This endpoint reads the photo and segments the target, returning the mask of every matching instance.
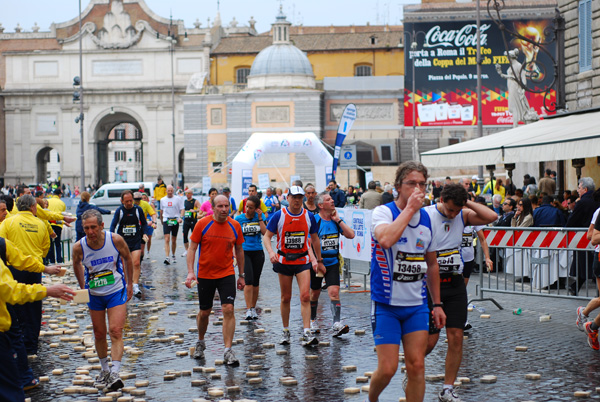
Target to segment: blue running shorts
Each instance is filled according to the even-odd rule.
[[[125,287],[120,290],[109,295],[103,296],[95,296],[90,294],[90,302],[87,304],[90,310],[98,311],[102,311],[127,303],[127,292]]]
[[[371,320],[375,345],[386,344],[395,344],[400,345],[402,336],[415,331],[429,331],[429,316],[430,312],[426,303],[418,306],[394,306],[372,301]]]

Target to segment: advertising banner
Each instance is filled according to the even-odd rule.
[[[347,239],[343,236],[340,236],[340,252],[344,258],[366,261],[370,261],[371,257],[371,232],[372,210],[348,208],[336,208],[340,217],[354,230],[355,234],[354,239]]]
[[[252,183],[252,170],[250,169],[245,169],[243,170],[242,171],[242,195],[244,198],[249,196],[249,187]]]
[[[477,30],[475,21],[450,21],[440,22],[405,23],[405,76],[404,119],[405,126],[413,126],[413,108],[416,104],[415,126],[454,126],[477,125],[477,70],[476,62]],[[484,20],[481,24],[482,117],[483,125],[513,125],[513,118],[508,109],[508,88],[507,79],[500,76],[495,64],[499,64],[502,74],[509,75],[510,66],[501,31],[493,21]],[[553,81],[553,62],[540,48],[520,39],[511,40],[507,35],[509,50],[518,49],[518,63],[523,64],[532,61],[524,71],[528,87],[534,89],[541,89]],[[506,20],[509,28],[538,43],[542,43],[552,40],[546,34],[553,20]],[[543,108],[544,94],[525,92],[528,102],[541,117],[549,113]],[[546,100],[547,106],[556,100],[556,91],[550,91]],[[550,45],[546,50],[555,58],[555,45]],[[415,93],[411,93],[414,79]],[[413,31],[415,38],[411,39]]]
[[[332,169],[332,175],[334,179],[336,174],[340,153],[341,147],[356,118],[357,114],[356,106],[350,102],[345,108],[342,114],[338,128],[337,132]]]

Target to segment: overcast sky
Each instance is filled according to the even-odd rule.
[[[402,13],[402,5],[420,3],[419,0],[282,0],[283,8],[290,22],[307,26],[320,25],[363,25],[367,23],[401,25]],[[59,23],[67,21],[78,16],[79,0],[0,0],[0,22],[7,32],[13,32],[18,22],[25,31],[31,31],[32,26],[37,23],[41,31],[48,31],[51,22]],[[278,10],[280,1],[276,0],[220,0],[220,12],[223,25],[228,25],[234,16],[241,25],[246,25],[252,15],[257,22],[257,31],[262,32],[269,30]],[[186,27],[191,28],[197,17],[205,28],[208,18],[213,20],[217,10],[217,0],[145,0],[147,5],[160,16],[167,17],[172,13],[173,19],[183,19]],[[88,4],[89,0],[81,0],[83,11]]]

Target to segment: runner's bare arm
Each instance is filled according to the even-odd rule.
[[[73,261],[73,265],[74,273],[76,277],[80,287],[80,289],[84,289],[85,287],[84,271],[83,267],[81,263],[83,255],[81,246],[80,242],[76,242],[73,248],[73,256],[72,254]]]
[[[192,282],[197,280],[196,276],[194,273],[194,266],[197,248],[199,244],[190,239],[187,256],[186,259],[188,274],[186,278],[186,282],[185,283],[186,287],[191,288]]]
[[[133,295],[133,260],[129,248],[126,243],[124,239],[119,235],[113,233],[112,236],[113,242],[115,246],[121,255],[125,263],[125,270],[124,270],[127,288],[128,301]]]
[[[485,258],[488,273],[489,272],[493,272],[493,262],[490,257],[488,244],[484,236],[483,231],[484,230],[480,230],[476,232],[481,245]]]
[[[238,271],[239,273],[237,281],[237,289],[242,290],[245,286],[245,278],[243,277],[245,264],[245,257],[242,245],[237,243],[235,246],[235,253],[237,261],[238,267]]]
[[[441,304],[440,287],[439,265],[438,264],[436,254],[435,252],[426,252],[425,259],[428,267],[427,270],[427,283],[430,295],[434,304]],[[434,322],[437,328],[442,328],[445,326],[446,316],[442,308],[434,307],[432,312],[434,318]]]
[[[486,225],[495,221],[498,217],[495,211],[488,207],[484,205],[476,203],[472,201],[468,200],[466,204],[467,209],[463,210],[465,225]]]
[[[409,198],[406,206],[395,220],[391,223],[387,224],[388,223],[379,224],[375,229],[375,237],[379,243],[383,248],[388,249],[398,242],[413,216],[421,208],[425,194],[416,186],[414,190]]]
[[[277,261],[277,256],[274,252],[271,245],[271,240],[274,234],[274,233],[267,229],[266,232],[263,237],[263,244],[269,255],[269,256],[271,263],[276,263]]]
[[[599,230],[595,228],[594,229],[591,241],[593,246],[600,244],[600,230]]]

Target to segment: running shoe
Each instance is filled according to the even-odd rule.
[[[134,284],[133,287],[133,295],[138,298],[141,298],[142,294],[141,290],[140,289],[138,284]]]
[[[318,344],[319,342],[317,338],[311,333],[306,331],[301,339],[301,344],[306,347],[309,346],[313,346]]]
[[[345,325],[340,322],[335,322],[332,328],[334,338],[335,337],[340,337],[340,336],[349,332],[349,326]]]
[[[173,254],[171,258],[171,262],[174,263],[176,263],[176,256]]]
[[[106,371],[102,370],[97,376],[95,381],[94,386],[95,387],[99,389],[103,389],[107,387],[107,381],[110,374],[110,371]]]
[[[252,310],[251,308],[247,310],[245,320],[253,320]]]
[[[224,362],[226,365],[236,367],[240,365],[239,361],[236,357],[232,349],[228,349],[224,354]]]
[[[204,359],[204,351],[206,348],[205,341],[203,340],[198,340],[195,346],[195,350],[193,354],[193,358],[198,359]]]
[[[406,374],[403,378],[402,383],[402,388],[405,393],[406,393],[407,386],[408,382],[408,377]]]
[[[107,388],[111,390],[111,391],[115,391],[119,389],[124,387],[124,385],[119,375],[119,373],[115,372],[110,372],[109,376],[107,378]]]
[[[23,391],[28,391],[35,388],[39,386],[40,382],[38,379],[34,378],[28,383],[23,387]]]
[[[258,315],[256,310],[257,309],[253,307],[252,309],[251,307],[251,311],[252,319],[254,320],[258,320]]]
[[[169,257],[167,257],[165,258],[163,263],[166,265],[170,265],[171,261],[170,261]]]
[[[591,348],[596,351],[600,350],[600,344],[598,338],[598,329],[595,330],[591,329],[592,321],[590,321],[585,323],[584,328],[587,335],[588,343]]]
[[[182,257],[186,257],[187,255],[187,250],[185,250],[181,255]]]
[[[472,325],[467,321],[464,326],[464,331],[468,331],[468,330],[472,329]]]
[[[585,308],[581,306],[577,308],[577,317],[576,324],[579,330],[581,331],[585,331],[585,330],[584,326],[588,319],[583,313],[583,312]]]
[[[279,343],[281,344],[279,345],[289,345],[290,343],[291,335],[290,337],[290,332],[288,329],[284,329],[283,331],[282,338]]]
[[[443,389],[438,395],[438,397],[439,401],[444,402],[461,402],[461,400],[456,394],[455,390],[453,389]]]
[[[310,323],[310,329],[313,334],[317,334],[320,333],[320,327],[319,329],[317,322],[316,324],[316,320],[311,320]]]

